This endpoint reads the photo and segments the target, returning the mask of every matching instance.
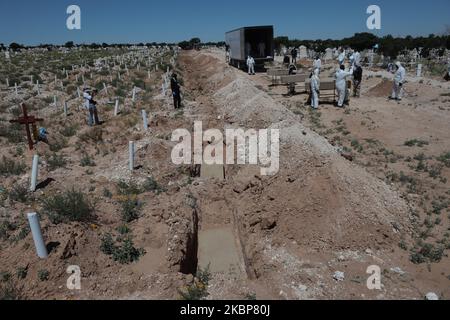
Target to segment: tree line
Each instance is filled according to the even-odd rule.
[[[448,30],[445,35],[440,36],[432,34],[427,37],[414,37],[410,36],[402,37],[394,37],[391,35],[380,37],[370,33],[357,33],[353,36],[339,40],[326,39],[328,40],[304,40],[292,39],[282,36],[274,39],[276,49],[279,50],[282,46],[291,47],[298,47],[303,45],[318,52],[324,52],[328,48],[350,47],[353,49],[360,51],[378,46],[377,51],[382,54],[393,58],[398,56],[405,49],[409,50],[422,48],[421,55],[426,59],[432,49],[439,49],[438,54],[443,56],[445,49],[450,49],[450,33]]]
[[[377,52],[381,53],[386,56],[393,58],[397,57],[404,49],[409,50],[422,48],[421,55],[425,58],[429,57],[431,49],[438,49],[437,54],[443,56],[445,49],[450,49],[450,27],[448,27],[444,35],[436,35],[432,34],[427,37],[414,37],[410,36],[402,37],[396,37],[389,35],[383,37],[379,37],[371,33],[357,33],[350,37],[339,40],[328,39],[324,40],[306,40],[290,39],[285,36],[276,37],[274,40],[275,49],[280,50],[282,46],[289,47],[298,47],[303,45],[318,52],[324,53],[327,48],[349,47],[359,51],[373,48],[377,45]],[[177,45],[185,50],[195,49],[201,46],[224,46],[226,42],[207,42],[203,43],[199,37],[194,38],[177,43],[155,42],[134,44],[139,47],[148,46],[173,46]],[[61,46],[68,48],[80,47],[94,49],[113,47],[123,48],[133,46],[133,44],[114,44],[101,43],[81,44],[78,45],[70,41]],[[10,50],[16,51],[21,49],[32,48],[45,48],[51,50],[57,46],[49,44],[43,44],[36,46],[24,46],[14,42],[9,45]],[[0,50],[6,50],[5,44],[0,44]]]

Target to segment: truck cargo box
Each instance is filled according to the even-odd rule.
[[[253,57],[258,67],[263,66],[267,62],[273,61],[274,57],[274,31],[273,26],[256,26],[254,27],[244,27],[226,33],[225,38],[230,57],[230,64],[238,68],[244,68],[246,65],[246,60],[249,55]]]

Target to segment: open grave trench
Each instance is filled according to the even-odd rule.
[[[234,279],[246,279],[251,277],[248,271],[248,261],[246,257],[243,243],[244,237],[239,226],[238,208],[228,198],[227,193],[223,193],[216,188],[226,184],[228,179],[232,179],[235,171],[225,165],[204,165],[191,167],[192,177],[198,178],[204,188],[194,188],[195,195],[189,200],[192,211],[189,232],[186,233],[184,256],[180,264],[180,272],[187,274],[195,274],[199,268],[203,270],[208,269],[213,274],[221,274]],[[211,129],[223,130],[225,126],[216,109],[215,103],[212,99],[213,88],[209,87],[201,73],[196,69],[199,61],[195,61],[188,55],[183,55],[180,59],[183,79],[185,79],[185,89],[189,94],[189,102],[184,114],[186,118],[192,120],[191,129],[194,121],[202,121],[204,131]],[[225,143],[222,141],[215,141],[212,143]]]

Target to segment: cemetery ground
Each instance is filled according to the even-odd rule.
[[[0,150],[0,227],[1,293],[3,298],[54,299],[337,299],[421,299],[431,290],[444,299],[449,299],[450,131],[450,99],[447,89],[433,83],[407,83],[407,97],[400,104],[386,100],[391,87],[374,69],[365,80],[361,99],[351,99],[350,107],[342,111],[324,103],[318,113],[305,106],[306,94],[285,97],[286,87],[270,87],[270,79],[262,74],[251,77],[226,65],[222,51],[181,52],[178,56],[166,49],[134,50],[117,49],[84,51],[28,53],[13,56],[11,62],[1,61]],[[171,162],[172,131],[179,128],[192,128],[194,121],[203,121],[204,128],[277,128],[281,130],[280,173],[271,177],[259,176],[259,166],[227,166],[210,170],[196,166],[175,166]],[[29,152],[24,128],[8,122],[20,116],[20,102],[26,103],[30,115],[45,119],[41,124],[49,133],[49,144],[41,143]],[[77,89],[83,87],[83,77],[87,84],[100,90],[98,97],[101,126],[88,127]],[[184,109],[174,111],[169,91],[164,97],[161,88],[167,65],[181,76]],[[48,260],[37,258],[25,213],[38,211],[49,254]],[[366,285],[369,265],[379,265],[382,271],[382,290],[369,290]],[[66,268],[71,265],[79,265],[82,273],[81,290],[68,290]],[[30,170],[34,153],[40,156],[38,187],[35,193],[29,191]],[[129,140],[136,143],[135,169],[128,169]],[[141,110],[149,115],[149,131],[142,126]],[[340,150],[353,154],[353,162],[341,157]],[[209,178],[209,174],[222,171],[225,179]],[[121,113],[114,115],[115,102],[118,98]],[[335,279],[336,272],[344,272],[344,278]],[[64,112],[64,101],[68,101],[68,111]]]

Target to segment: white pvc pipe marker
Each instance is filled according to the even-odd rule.
[[[119,111],[119,100],[117,99],[115,103],[114,116],[117,116]]]
[[[134,170],[134,143],[135,142],[131,141],[129,143],[129,170],[132,171]]]
[[[48,253],[42,234],[39,219],[37,213],[28,213],[28,219],[30,226],[36,250],[38,257],[42,259],[46,259],[48,257]]]
[[[32,192],[36,192],[38,174],[38,170],[39,156],[34,154],[32,166],[31,182],[30,191]]]
[[[147,114],[145,110],[142,110],[143,126],[145,131],[149,130],[148,129],[148,121]]]

